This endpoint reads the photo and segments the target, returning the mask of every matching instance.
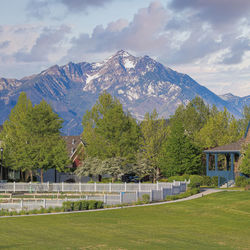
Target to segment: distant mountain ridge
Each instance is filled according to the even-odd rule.
[[[50,103],[55,111],[65,120],[63,132],[68,135],[79,134],[82,130],[81,122],[82,117],[86,110],[91,108],[96,101],[101,92],[106,91],[117,97],[128,111],[140,121],[146,112],[151,112],[155,107],[161,117],[168,118],[181,103],[186,104],[196,96],[202,97],[205,102],[210,105],[214,104],[220,109],[226,108],[237,117],[240,117],[244,103],[249,103],[249,96],[244,98],[237,97],[233,98],[229,96],[218,96],[203,86],[200,85],[186,74],[179,73],[163,65],[147,56],[141,57],[135,57],[127,52],[122,50],[102,62],[92,63],[85,62],[77,63],[69,63],[63,66],[55,65],[37,74],[23,78],[19,80],[13,79],[0,78],[0,124],[6,120],[11,110],[15,105],[21,91],[25,91],[34,104],[38,103],[43,99]]]

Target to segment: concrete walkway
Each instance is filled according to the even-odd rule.
[[[39,214],[22,215],[8,216],[0,216],[0,220],[2,218],[10,218],[25,217],[36,216],[55,215],[66,214],[83,213],[94,212],[111,210],[124,209],[135,207],[139,207],[152,206],[166,204],[172,203],[181,202],[189,200],[197,199],[210,194],[219,192],[223,191],[227,191],[226,190],[214,189],[205,189],[200,192],[200,193],[190,196],[186,198],[171,201],[157,202],[148,204],[136,205],[127,206],[110,208],[99,209],[87,210],[78,211],[64,212],[49,213]]]

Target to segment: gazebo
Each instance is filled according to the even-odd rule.
[[[213,177],[214,176],[218,176],[218,186],[225,183],[229,184],[234,183],[236,175],[237,176],[243,175],[241,174],[238,168],[240,155],[244,145],[250,143],[250,121],[245,133],[244,137],[238,141],[233,143],[221,146],[210,149],[204,151],[206,154],[206,172],[207,176]]]

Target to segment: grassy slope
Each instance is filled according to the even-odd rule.
[[[198,199],[184,202],[155,206],[131,208],[118,210],[62,215],[29,217],[17,218],[6,218],[0,219],[0,249],[75,249],[182,249],[250,249],[250,192],[221,192]]]

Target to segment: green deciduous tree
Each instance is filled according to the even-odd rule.
[[[241,155],[241,159],[239,168],[242,173],[246,175],[250,176],[250,144],[246,145],[243,149],[243,152],[240,153],[242,153]]]
[[[176,120],[181,121],[183,125],[188,136],[193,142],[199,143],[197,140],[197,135],[201,129],[206,123],[210,115],[210,113],[209,106],[205,105],[203,99],[199,97],[195,97],[194,99],[185,106],[181,105],[176,109],[175,113],[171,118],[171,120]]]
[[[102,160],[110,158],[122,157],[128,160],[134,158],[139,146],[139,128],[135,120],[131,116],[131,115],[124,112],[122,105],[116,98],[111,98],[113,97],[109,94],[105,92],[100,95],[98,100],[91,110],[92,111],[87,111],[83,118],[83,139],[87,145],[86,150],[86,154],[91,157],[96,157]]]
[[[30,148],[29,157],[31,158],[33,167],[40,170],[41,178],[41,182],[43,182],[43,172],[50,168],[54,168],[59,171],[65,170],[65,167],[70,163],[69,161],[65,143],[60,134],[60,130],[63,122],[61,118],[55,113],[53,111],[50,105],[43,100],[40,104],[35,105],[27,114],[27,117],[24,123],[26,130],[30,137]]]
[[[7,164],[16,170],[29,171],[32,181],[32,171],[39,169],[41,174],[41,181],[43,181],[43,171],[45,171],[49,168],[55,168],[59,171],[63,171],[70,162],[67,154],[65,142],[60,135],[60,129],[62,125],[62,121],[57,114],[54,113],[50,105],[43,101],[39,104],[32,107],[32,103],[27,98],[25,93],[21,93],[17,105],[14,107],[8,120],[4,123],[2,136],[4,141]]]
[[[166,120],[162,119],[159,119],[156,110],[154,110],[151,114],[147,113],[145,115],[144,119],[141,124],[141,131],[142,135],[141,140],[140,146],[141,144],[141,152],[142,156],[141,159],[145,159],[143,161],[148,163],[149,169],[152,168],[154,169],[153,174],[153,178],[154,182],[159,179],[160,175],[160,171],[158,163],[159,158],[159,154],[161,150],[163,143],[164,142],[166,138],[167,132]]]
[[[183,125],[180,121],[176,120],[172,120],[170,126],[170,132],[165,144],[162,149],[161,156],[159,161],[161,169],[165,176],[170,177],[168,176],[187,174],[196,174],[200,173],[201,169],[201,153],[198,147],[194,145],[185,132]]]
[[[220,111],[214,112],[214,114],[210,116],[207,122],[204,126],[200,131],[198,135],[200,143],[203,148],[209,148],[224,145],[228,143],[234,142],[238,140],[241,137],[239,124],[238,122],[225,108],[224,111]]]
[[[86,157],[80,166],[75,170],[75,174],[79,176],[88,176],[93,177],[91,176],[101,175],[102,173],[102,161],[99,159],[95,157]]]
[[[32,103],[27,97],[25,93],[21,93],[18,100],[16,106],[12,109],[8,120],[5,121],[3,125],[3,130],[1,134],[1,137],[4,143],[5,165],[10,167],[15,170],[21,170],[22,172],[29,171],[32,180],[32,172],[33,166],[31,160],[29,156],[29,151],[30,137],[24,124],[27,118],[27,113],[32,110]]]

